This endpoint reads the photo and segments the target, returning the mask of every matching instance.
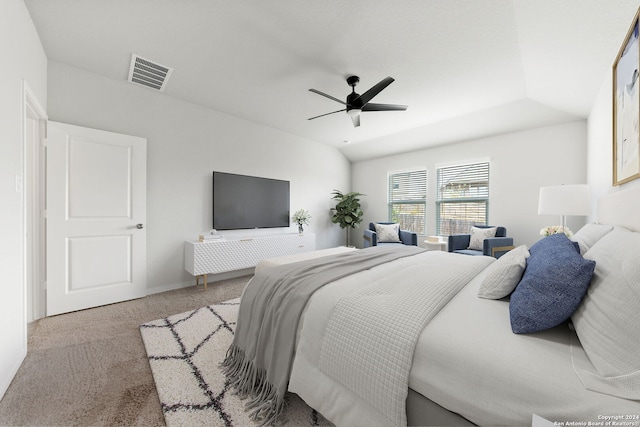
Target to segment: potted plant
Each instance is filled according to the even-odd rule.
[[[346,229],[346,246],[349,246],[349,228],[355,228],[363,221],[363,212],[361,208],[359,196],[364,196],[364,194],[356,192],[350,192],[345,194],[335,189],[332,194],[332,199],[337,201],[336,207],[331,209],[334,213],[331,219],[333,223],[339,224],[342,229]]]

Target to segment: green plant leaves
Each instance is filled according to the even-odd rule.
[[[364,194],[356,192],[350,192],[345,194],[335,189],[332,194],[332,199],[338,201],[334,209],[334,214],[331,219],[332,222],[340,225],[342,229],[349,227],[354,228],[363,221],[363,212],[361,208],[359,196],[364,196]]]

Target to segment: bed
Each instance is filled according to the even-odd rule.
[[[575,235],[567,250],[561,237],[545,240],[545,246],[556,239],[571,261],[560,271],[574,278],[591,269],[586,286],[573,304],[565,294],[548,306],[570,311],[568,318],[551,327],[544,322],[557,322],[556,313],[538,312],[533,319],[522,316],[519,301],[527,302],[526,284],[537,286],[533,259],[555,257],[556,247],[544,246],[522,259],[501,262],[488,257],[469,257],[443,252],[416,252],[332,280],[309,293],[293,331],[293,342],[286,387],[337,425],[531,425],[533,415],[562,425],[640,425],[640,214],[640,187],[607,195],[598,204],[597,223],[590,223]],[[494,293],[494,284],[515,280],[514,266],[521,265],[515,291],[504,297]],[[541,322],[539,331],[529,332],[530,322]],[[541,296],[544,302],[557,288]],[[579,270],[571,270],[575,257]]]

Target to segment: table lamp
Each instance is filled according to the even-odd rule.
[[[561,215],[561,227],[564,232],[566,225],[566,215],[573,215],[580,216],[589,214],[591,209],[590,202],[590,193],[588,184],[578,184],[574,185],[566,185],[546,186],[540,188],[538,214],[541,215]]]

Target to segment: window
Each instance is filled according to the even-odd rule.
[[[470,164],[437,168],[437,181],[438,191],[436,205],[436,212],[437,234],[445,236],[456,234],[468,234],[473,225],[486,225],[488,220],[489,186],[489,162]]]
[[[427,170],[413,171],[390,174],[388,179],[389,183],[388,200],[388,215],[389,221],[399,223],[400,229],[414,232],[418,234],[425,234],[426,224],[426,204],[427,182]]]

